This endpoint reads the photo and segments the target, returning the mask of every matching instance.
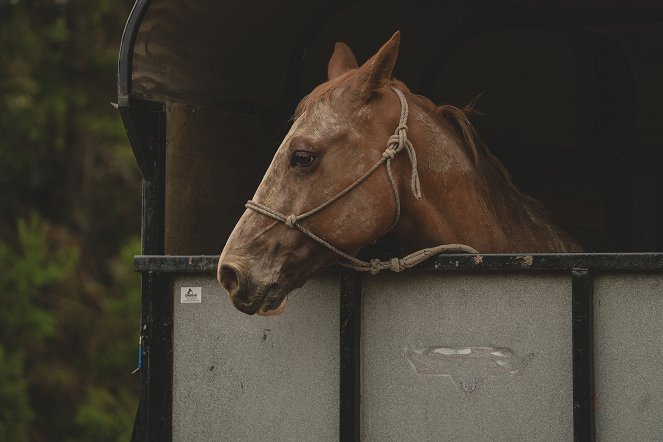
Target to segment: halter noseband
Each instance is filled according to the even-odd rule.
[[[386,171],[391,185],[395,203],[395,214],[394,219],[388,231],[395,227],[400,217],[401,206],[397,186],[391,170],[391,163],[397,153],[405,149],[408,154],[412,166],[411,187],[414,197],[418,199],[422,198],[418,174],[416,154],[412,144],[407,137],[408,104],[402,92],[396,88],[392,88],[399,98],[401,105],[400,122],[393,135],[389,137],[386,148],[378,162],[355,181],[335,196],[313,209],[299,215],[285,215],[263,204],[248,200],[245,207],[284,223],[288,227],[297,229],[315,241],[326,247],[347,260],[338,264],[360,271],[368,271],[372,274],[376,274],[383,269],[389,269],[396,272],[412,267],[430,257],[443,252],[452,251],[470,253],[478,253],[474,248],[465,245],[449,244],[420,250],[402,258],[393,258],[388,261],[373,259],[367,262],[359,259],[342,251],[308,229],[299,222],[321,211],[356,188],[377,170],[382,164],[386,162]]]

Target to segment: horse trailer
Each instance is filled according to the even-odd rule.
[[[118,65],[118,108],[143,177],[142,252],[134,266],[142,275],[140,401],[132,439],[141,441],[330,440],[518,440],[639,441],[663,439],[663,340],[663,155],[663,106],[663,5],[649,0],[583,2],[502,0],[384,2],[356,0],[211,1],[137,0],[123,34]],[[236,310],[215,278],[218,255],[287,130],[297,102],[325,78],[327,60],[337,40],[349,43],[363,61],[399,28],[404,38],[396,76],[432,100],[461,106],[481,94],[475,125],[492,152],[506,165],[518,187],[543,202],[558,222],[583,243],[589,253],[439,255],[405,273],[366,275],[335,267],[320,273],[294,292],[284,316],[249,317]],[[368,254],[393,252],[393,239],[386,238],[369,247]]]

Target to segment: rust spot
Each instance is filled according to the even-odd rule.
[[[522,262],[525,267],[528,267],[532,265],[533,261],[533,256],[529,255],[527,255],[522,257],[521,258]]]

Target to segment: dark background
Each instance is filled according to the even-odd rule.
[[[0,301],[0,441],[128,441],[136,412],[138,376],[130,374],[137,364],[137,344],[140,313],[140,277],[132,272],[132,257],[140,251],[140,177],[120,119],[110,103],[116,100],[117,54],[124,24],[132,6],[131,0],[101,0],[0,0]]]

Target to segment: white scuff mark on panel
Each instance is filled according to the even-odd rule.
[[[454,349],[450,348],[434,348],[436,349],[432,349],[433,353],[436,353],[444,355],[466,355],[471,353],[473,349],[469,348]]]
[[[466,394],[472,393],[489,377],[521,374],[524,369],[534,357],[534,352],[519,358],[511,349],[504,347],[497,348],[491,347],[461,347],[457,348],[445,347],[431,347],[422,349],[405,349],[406,358],[417,374],[422,375],[444,376],[452,378]]]

